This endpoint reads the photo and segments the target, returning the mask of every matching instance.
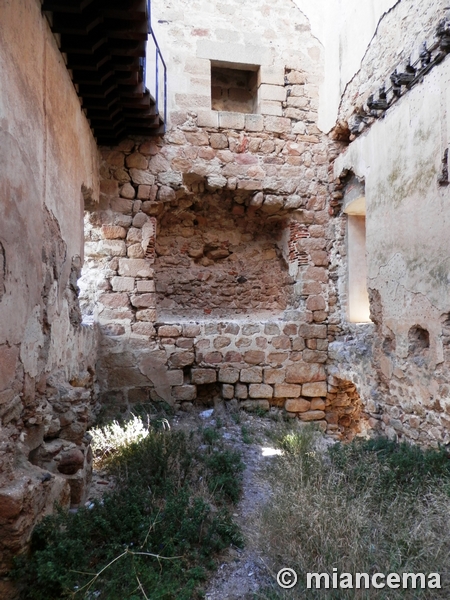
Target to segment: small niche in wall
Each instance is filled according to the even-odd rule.
[[[249,114],[256,113],[257,102],[258,76],[259,66],[247,65],[239,65],[235,63],[219,63],[211,62],[211,110],[245,113]]]

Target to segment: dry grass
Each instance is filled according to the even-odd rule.
[[[435,600],[449,598],[450,544],[450,518],[449,478],[446,473],[435,476],[431,472],[418,478],[413,475],[414,465],[401,464],[401,469],[410,470],[412,476],[405,481],[395,478],[395,466],[380,459],[380,453],[360,446],[355,446],[352,451],[325,452],[316,450],[317,433],[309,432],[285,436],[282,441],[285,452],[271,468],[269,474],[274,494],[261,516],[259,526],[261,546],[270,557],[271,567],[275,573],[282,567],[294,568],[299,576],[299,582],[292,592],[269,591],[260,598],[275,598],[378,599],[394,600],[398,598]],[[339,573],[401,573],[406,572],[441,573],[443,589],[423,590],[386,589],[382,590],[306,590],[305,574],[309,572],[330,573],[336,567]]]

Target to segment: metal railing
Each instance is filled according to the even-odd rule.
[[[167,67],[163,57],[152,26],[151,9],[151,0],[147,0],[147,17],[149,37],[148,43],[150,43],[150,37],[153,41],[155,51],[153,57],[149,57],[149,53],[147,53],[144,69],[144,87],[148,81],[146,75],[150,65],[155,75],[153,83],[149,81],[148,88],[155,100],[157,113],[160,115],[164,122],[164,132],[166,128],[167,114]]]

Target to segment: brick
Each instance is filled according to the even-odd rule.
[[[137,291],[140,292],[155,292],[155,281],[153,280],[138,280],[137,283]]]
[[[174,386],[172,389],[172,396],[175,400],[184,401],[190,401],[194,400],[197,396],[197,389],[195,385],[184,385],[182,386]]]
[[[234,396],[234,386],[229,384],[223,384],[222,387],[222,395],[224,399],[232,399]]]
[[[136,294],[131,296],[130,300],[132,305],[136,308],[156,308],[156,294],[145,293],[143,294]]]
[[[191,374],[191,380],[193,384],[207,384],[216,382],[217,378],[216,370],[212,369],[199,368],[197,369],[192,369]]]
[[[235,388],[235,397],[238,399],[246,399],[248,396],[248,389],[246,385],[241,383],[236,383]]]
[[[115,276],[117,277],[112,277],[111,282],[112,289],[116,292],[120,292],[133,291],[135,286],[135,279],[131,277],[119,277]]]
[[[265,353],[263,351],[253,350],[248,350],[244,355],[244,361],[249,364],[253,364],[255,365],[259,364],[264,361],[265,357]]]
[[[273,398],[273,390],[272,386],[265,384],[250,384],[249,389],[249,394],[250,398]]]
[[[283,383],[285,380],[285,369],[264,368],[264,383],[271,384]]]
[[[219,117],[219,127],[226,129],[234,129],[241,130],[245,128],[245,115],[242,113],[231,112],[227,112],[219,111],[218,115]]]
[[[326,397],[327,393],[327,385],[325,381],[318,381],[316,382],[304,383],[302,387],[302,395],[309,397]]]
[[[154,271],[153,270],[146,259],[132,259],[120,258],[119,261],[119,275],[129,276],[134,277],[153,278]]]
[[[300,398],[298,399],[288,399],[285,404],[285,410],[289,412],[295,412],[304,413],[310,409],[310,401]]]
[[[300,415],[301,420],[306,422],[315,421],[321,420],[325,418],[325,412],[320,410],[312,410],[305,412]]]
[[[194,363],[195,357],[194,352],[185,351],[177,352],[170,355],[170,362],[171,366],[179,368],[191,365]]]
[[[299,398],[301,391],[301,386],[296,384],[276,383],[274,387],[274,397],[279,398]]]
[[[249,368],[241,369],[240,376],[240,381],[244,383],[261,383],[263,379],[263,373],[261,367],[253,367]]]
[[[237,382],[239,378],[239,370],[235,368],[231,367],[223,367],[219,370],[219,374],[218,378],[219,382],[232,384]]]
[[[287,367],[286,374],[286,383],[304,383],[321,381],[325,381],[326,377],[324,367],[321,365],[305,363],[301,362]]]
[[[158,328],[158,336],[161,337],[179,337],[181,334],[181,327],[177,325],[163,325]]]

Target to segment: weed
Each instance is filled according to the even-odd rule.
[[[241,428],[242,442],[246,444],[250,444],[253,442],[253,438],[250,431],[248,427],[242,424]]]
[[[217,432],[213,429],[190,435],[179,432],[142,428],[136,419],[134,425],[124,426],[125,431],[131,430],[140,432],[134,442],[125,434],[119,435],[116,425],[111,429],[104,429],[100,449],[108,448],[108,460],[103,464],[115,480],[115,489],[90,509],[83,508],[74,514],[59,510],[56,515],[44,519],[34,530],[30,553],[18,559],[13,575],[22,586],[22,599],[27,600],[55,600],[64,597],[107,600],[139,599],[192,600],[202,597],[201,586],[209,570],[215,567],[214,556],[230,544],[242,546],[242,537],[230,514],[229,503],[238,500],[241,487],[242,465],[239,455],[219,447],[206,452],[201,449],[205,438]],[[120,442],[116,449],[108,437],[109,433]]]
[[[326,600],[418,599],[435,600],[447,598],[446,583],[449,577],[450,551],[449,495],[450,475],[449,460],[444,450],[423,450],[417,447],[383,440],[355,441],[347,445],[337,444],[326,452],[318,449],[317,434],[306,428],[300,433],[289,432],[281,438],[280,444],[284,451],[283,455],[274,459],[268,473],[275,492],[260,516],[261,546],[269,557],[274,573],[283,566],[297,570],[299,582],[294,591],[266,590],[257,597],[266,600],[278,598],[324,598],[324,591],[306,589],[306,572],[330,573],[335,568],[341,573],[406,572],[441,573],[444,589],[422,590],[389,589],[389,594],[375,590],[327,590]]]

